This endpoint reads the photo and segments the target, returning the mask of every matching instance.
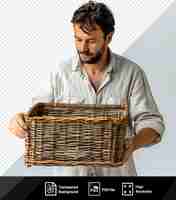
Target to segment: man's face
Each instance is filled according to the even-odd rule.
[[[86,33],[80,28],[80,24],[74,24],[73,27],[74,31],[75,45],[79,56],[82,63],[85,64],[85,63],[90,64],[94,64],[98,62],[102,59],[102,56],[107,48],[107,47],[109,43],[104,37],[104,34],[101,29],[98,25],[95,25],[96,29],[88,33]]]

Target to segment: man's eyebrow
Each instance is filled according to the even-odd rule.
[[[97,39],[93,37],[89,37],[91,38],[88,38],[88,40],[95,40]],[[80,36],[74,35],[74,37],[78,39],[83,39],[79,37]]]
[[[78,36],[74,35],[75,38],[82,39]]]

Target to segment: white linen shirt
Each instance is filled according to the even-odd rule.
[[[106,69],[106,75],[97,92],[96,93],[90,82],[86,73],[81,70],[78,55],[60,64],[56,72],[52,73],[50,77],[50,81],[45,82],[42,86],[37,95],[33,98],[33,104],[40,102],[48,102],[52,100],[68,103],[100,104],[117,104],[128,103],[129,109],[129,115],[130,119],[129,130],[127,133],[127,137],[138,133],[142,128],[153,128],[162,136],[165,127],[162,116],[159,112],[156,104],[152,95],[151,90],[144,72],[137,64],[122,56],[116,54],[110,51],[110,61]],[[54,167],[55,175],[60,176],[136,176],[137,174],[133,158],[132,155],[127,162],[123,166],[117,167],[102,167],[80,166],[74,166]]]

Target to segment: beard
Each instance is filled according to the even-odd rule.
[[[103,54],[103,52],[100,48],[99,50],[97,50],[95,54],[93,54],[88,51],[84,52],[79,52],[81,51],[77,50],[79,57],[80,61],[84,64],[94,64],[98,63],[101,59]]]

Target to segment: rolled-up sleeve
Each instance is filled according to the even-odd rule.
[[[144,72],[141,68],[135,74],[133,79],[132,84],[130,95],[130,113],[133,123],[133,127],[136,134],[138,134],[139,131],[144,128],[150,128],[154,129],[162,138],[165,128],[163,117],[159,111],[152,94],[148,81]]]

